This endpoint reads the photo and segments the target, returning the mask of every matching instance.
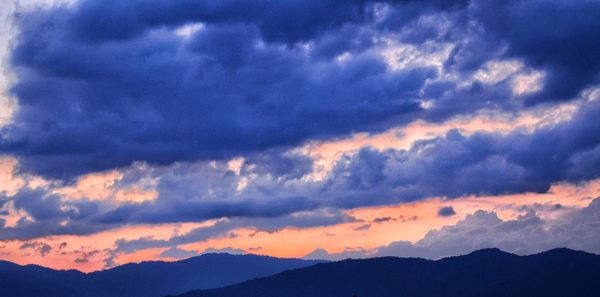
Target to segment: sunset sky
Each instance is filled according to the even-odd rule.
[[[58,268],[93,271],[144,260],[176,260],[210,252],[250,253],[284,257],[335,259],[387,256],[439,258],[494,246],[516,254],[530,254],[561,246],[600,254],[600,1],[485,1],[406,0],[402,1],[270,0],[175,1],[3,0],[0,15],[0,260]]]

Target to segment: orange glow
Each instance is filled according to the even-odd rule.
[[[459,220],[479,209],[494,211],[503,219],[511,219],[523,213],[522,206],[530,206],[534,204],[551,205],[558,203],[566,207],[584,207],[595,197],[600,196],[600,179],[582,185],[562,184],[554,185],[548,193],[477,197],[466,197],[450,200],[434,198],[392,206],[370,207],[348,210],[347,214],[353,216],[357,221],[322,227],[302,228],[284,228],[271,233],[256,230],[252,228],[242,228],[230,231],[234,236],[225,236],[179,246],[186,250],[201,252],[209,248],[233,248],[242,249],[248,253],[264,254],[279,257],[302,257],[317,248],[324,248],[330,252],[339,252],[351,248],[373,249],[400,240],[415,242],[420,239],[430,230],[454,224]],[[1,244],[0,255],[3,259],[23,264],[34,263],[58,269],[67,269],[74,268],[84,271],[92,271],[104,268],[104,261],[108,256],[109,249],[115,249],[115,241],[120,239],[131,240],[141,238],[168,239],[176,235],[184,234],[197,227],[213,225],[214,220],[201,223],[147,225],[129,226],[85,236],[53,236],[31,241],[50,245],[52,249],[48,254],[44,255],[34,249],[18,249],[25,241],[6,241]],[[159,258],[160,254],[169,248],[150,248],[127,254],[120,254],[113,260],[117,265],[132,262],[157,259],[171,261],[177,259],[169,258]],[[457,214],[450,217],[440,217],[437,213],[440,208],[446,206],[452,206]],[[551,214],[539,213],[542,217]]]

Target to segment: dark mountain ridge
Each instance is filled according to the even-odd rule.
[[[487,296],[485,297],[506,296],[516,297],[523,296],[572,296],[585,297],[600,296],[600,256],[567,249],[557,249],[533,255],[523,256],[507,253],[497,249],[483,249],[467,255],[434,260],[388,257],[355,260],[349,259],[337,262],[318,264],[313,266],[286,271],[272,276],[252,280],[239,284],[217,289],[191,291],[178,297],[329,297],[333,296],[386,297],[408,296],[412,297],[437,296],[452,297]]]
[[[204,289],[220,287],[237,283],[250,279],[270,275],[291,269],[309,266],[324,261],[313,261],[298,259],[287,259],[253,255],[209,254],[203,255],[175,262],[161,262],[157,261],[127,264],[106,270],[89,273],[85,273],[75,270],[55,270],[35,265],[27,265],[23,266],[5,261],[0,261],[0,296],[15,297],[122,297],[160,297],[170,294],[179,294],[194,289]]]

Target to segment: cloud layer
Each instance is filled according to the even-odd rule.
[[[359,207],[395,204],[433,197],[455,198],[472,195],[495,195],[533,192],[546,193],[552,184],[560,182],[585,182],[600,177],[600,153],[600,126],[595,116],[600,112],[600,101],[595,100],[582,105],[570,120],[536,129],[532,132],[518,130],[508,133],[477,133],[465,136],[457,130],[451,130],[442,136],[416,142],[408,149],[389,149],[381,151],[368,147],[341,156],[323,179],[308,178],[313,171],[312,158],[294,153],[273,151],[244,160],[236,171],[226,162],[200,162],[192,164],[182,163],[171,166],[154,167],[140,164],[121,172],[119,179],[111,181],[111,189],[103,199],[95,200],[86,195],[74,200],[53,186],[33,188],[26,183],[12,195],[4,195],[2,202],[28,214],[30,218],[3,230],[1,239],[26,238],[57,234],[87,234],[126,224],[140,224],[194,222],[223,218],[239,218],[250,219],[244,223],[259,227],[261,218],[275,219],[280,226],[303,224],[298,216],[288,217],[294,213],[305,212],[316,214],[305,218],[323,224],[334,224],[346,220],[343,216],[335,215],[337,211]],[[118,189],[133,189],[154,193],[154,199],[139,201],[114,201]]]
[[[600,232],[597,227],[600,222],[600,198],[596,198],[586,208],[568,211],[557,219],[543,219],[536,213],[536,209],[528,209],[526,213],[513,220],[501,220],[495,212],[479,210],[463,219],[456,224],[428,232],[422,239],[413,244],[408,241],[398,241],[372,250],[362,249],[348,249],[339,253],[329,253],[323,249],[318,249],[304,257],[312,259],[327,259],[336,260],[348,258],[380,257],[387,256],[417,257],[433,259],[465,254],[475,250],[487,248],[499,248],[508,252],[520,254],[532,254],[558,247],[564,247],[596,253],[600,253]]]
[[[79,1],[75,4],[19,14],[16,19],[19,31],[10,54],[11,68],[17,78],[10,91],[20,103],[14,123],[5,129],[0,149],[21,158],[23,168],[48,177],[71,177],[88,172],[127,166],[136,160],[165,165],[173,162],[229,158],[276,147],[288,147],[308,140],[336,137],[358,131],[374,132],[417,119],[436,121],[486,108],[513,109],[550,100],[570,100],[597,81],[599,64],[597,38],[599,5],[593,1],[577,2],[509,1],[498,4],[478,0],[468,4],[445,5],[441,2],[301,1],[278,3],[231,1],[216,4],[204,1],[181,2],[157,1],[151,5],[139,0],[124,4],[119,1]],[[516,102],[508,82],[459,84],[488,61],[517,58],[527,67],[544,72],[543,89]],[[446,46],[452,49],[436,68],[421,61],[392,55],[396,51],[406,52],[412,45],[416,55],[431,54]]]

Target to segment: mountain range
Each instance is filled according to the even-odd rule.
[[[22,266],[10,262],[0,261],[0,297],[7,297],[162,297],[168,294],[180,294],[193,289],[204,289],[220,287],[237,283],[250,279],[270,275],[291,269],[309,266],[323,261],[278,258],[254,255],[235,255],[221,253],[217,254],[207,254],[175,262],[145,262],[134,264],[127,264],[110,269],[91,273],[85,273],[74,270],[55,270],[35,265]]]
[[[494,249],[483,249],[467,255],[434,260],[388,257],[354,260],[350,259],[337,262],[317,264],[313,266],[286,271],[272,276],[252,280],[218,289],[202,290],[189,292],[177,297],[373,297],[441,297],[473,297],[480,296],[493,297],[508,296],[512,297],[559,296],[595,297],[600,296],[600,256],[566,249],[557,249],[538,254],[526,256],[519,256]]]
[[[75,270],[54,270],[34,265],[21,266],[10,262],[0,261],[0,297],[162,297],[166,296],[189,297],[358,297],[425,297],[442,296],[446,297],[557,296],[600,297],[600,256],[592,254],[563,248],[526,256],[520,256],[495,249],[483,249],[466,255],[434,260],[411,258],[386,257],[365,259],[350,259],[334,262],[285,259],[254,255],[206,254],[175,262],[146,262],[122,265],[111,269],[86,274]]]

